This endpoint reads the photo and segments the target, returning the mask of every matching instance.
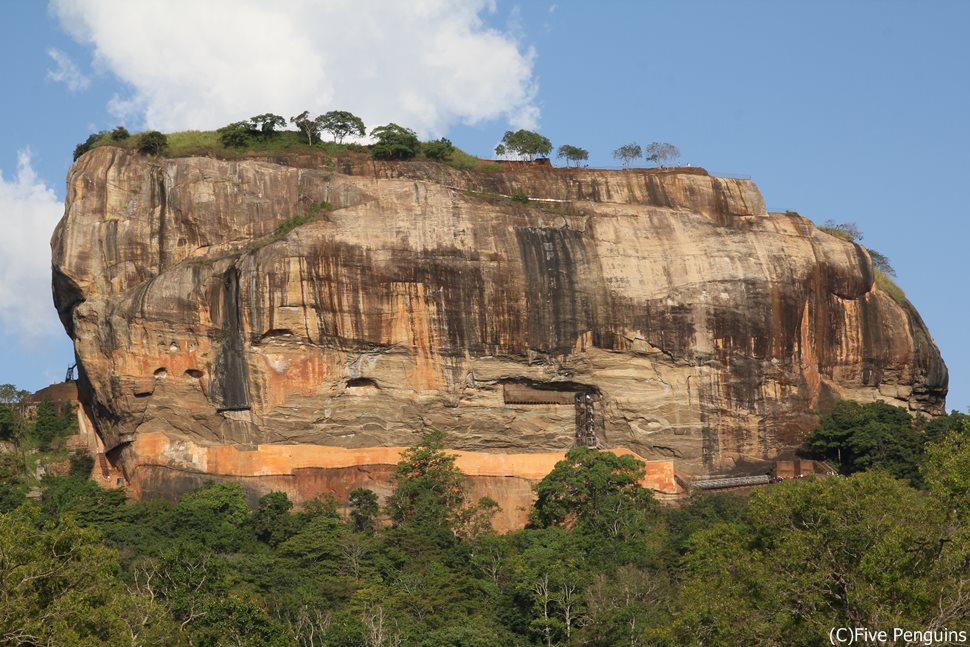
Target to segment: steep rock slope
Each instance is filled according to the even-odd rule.
[[[918,313],[878,288],[865,249],[825,234],[799,215],[770,213],[752,181],[711,177],[699,169],[613,171],[519,168],[472,172],[423,162],[378,163],[360,158],[227,161],[201,157],[153,160],[105,146],[82,156],[69,173],[66,212],[52,239],[55,302],[67,331],[74,340],[88,410],[111,453],[135,482],[139,465],[158,491],[165,491],[165,474],[205,473],[205,461],[178,456],[172,448],[229,446],[253,452],[261,445],[319,445],[351,449],[409,446],[428,427],[446,430],[450,447],[468,452],[520,454],[562,452],[578,442],[633,451],[646,459],[666,459],[688,475],[757,471],[781,451],[796,445],[837,398],[880,399],[929,414],[942,413],[948,373]],[[305,214],[318,214],[287,233],[275,233],[280,225]]]

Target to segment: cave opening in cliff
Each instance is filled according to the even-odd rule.
[[[348,379],[346,383],[346,390],[350,392],[371,392],[379,390],[380,388],[377,382],[370,378],[359,377]]]
[[[259,339],[259,341],[263,341],[280,337],[290,337],[295,336],[291,329],[283,328],[274,328],[263,333]]]

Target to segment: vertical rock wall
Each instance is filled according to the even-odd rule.
[[[209,158],[150,160],[107,146],[84,155],[70,171],[66,212],[52,240],[55,302],[78,355],[86,404],[114,458],[122,465],[153,465],[153,478],[177,467],[171,458],[146,456],[137,441],[147,433],[204,447],[325,446],[349,449],[409,446],[425,428],[444,429],[454,449],[491,454],[562,453],[577,440],[576,394],[595,394],[596,444],[672,463],[681,472],[703,474],[761,471],[778,453],[796,445],[837,398],[880,399],[932,415],[943,411],[947,376],[938,351],[915,309],[878,289],[866,250],[825,234],[796,214],[769,214],[753,182],[710,177],[703,171],[524,169],[461,171],[433,163],[376,163],[362,158],[223,161]],[[570,392],[568,404],[506,401],[505,384]],[[333,207],[284,235],[279,226],[325,202]],[[527,204],[508,198],[518,193],[535,199]]]

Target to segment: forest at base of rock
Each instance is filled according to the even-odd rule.
[[[23,420],[11,404],[0,406],[0,645],[220,645],[381,646],[827,644],[833,625],[953,632],[970,629],[970,421],[959,412],[924,422],[888,405],[842,402],[820,422],[805,449],[839,467],[842,477],[794,479],[742,493],[698,494],[677,506],[661,506],[637,484],[643,465],[631,457],[577,447],[536,487],[536,502],[528,528],[498,536],[488,526],[495,502],[466,500],[464,478],[435,432],[406,452],[396,470],[394,493],[384,502],[368,490],[355,490],[348,501],[316,499],[296,512],[284,493],[269,493],[250,509],[241,485],[211,482],[177,501],[127,501],[123,490],[106,490],[86,478],[92,465],[86,456],[74,456],[67,475],[36,477],[27,467],[46,457],[64,457],[58,439],[69,431],[69,420],[42,402],[33,420]]]

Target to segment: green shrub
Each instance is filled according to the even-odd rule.
[[[357,152],[366,153],[370,151],[367,146],[355,143],[338,143],[330,141],[323,141],[316,144],[315,148],[324,152],[329,156],[334,157],[338,157],[351,152]]]
[[[288,233],[297,227],[312,221],[321,213],[332,210],[332,205],[325,201],[314,204],[302,215],[292,217],[281,223],[274,232],[274,237],[280,237]]]
[[[456,147],[450,157],[443,162],[450,166],[462,170],[489,171],[497,171],[501,169],[501,165],[496,162],[488,160],[482,160],[465,152]]]
[[[884,272],[877,269],[875,271],[875,281],[876,285],[890,296],[897,304],[904,305],[909,302],[903,290],[896,285],[894,281]]]
[[[268,140],[279,134],[276,128],[284,128],[287,122],[282,116],[271,113],[266,113],[252,117],[249,121],[252,132],[259,134],[264,140]]]
[[[98,132],[91,134],[84,142],[77,145],[74,150],[73,159],[75,161],[88,151],[95,147],[95,144],[99,142],[102,138],[108,134],[107,131],[98,131]]]
[[[830,219],[818,228],[822,231],[847,242],[858,242],[862,240],[863,236],[856,223],[837,223]]]
[[[141,135],[138,145],[138,151],[144,155],[159,155],[166,149],[168,144],[166,135],[158,131],[150,131]]]
[[[416,156],[420,149],[420,143],[414,131],[391,122],[390,124],[372,129],[371,135],[377,138],[377,142],[371,147],[371,154],[375,159],[396,160],[410,159]]]
[[[126,128],[122,126],[117,127],[111,131],[110,136],[113,141],[120,141],[130,138],[130,133]]]
[[[227,147],[231,147],[240,148],[248,146],[251,142],[255,133],[247,122],[235,122],[217,130],[220,142]]]
[[[438,161],[445,161],[451,157],[455,150],[455,148],[451,141],[446,138],[439,138],[441,139],[423,143],[422,148],[424,154],[427,159]]]

